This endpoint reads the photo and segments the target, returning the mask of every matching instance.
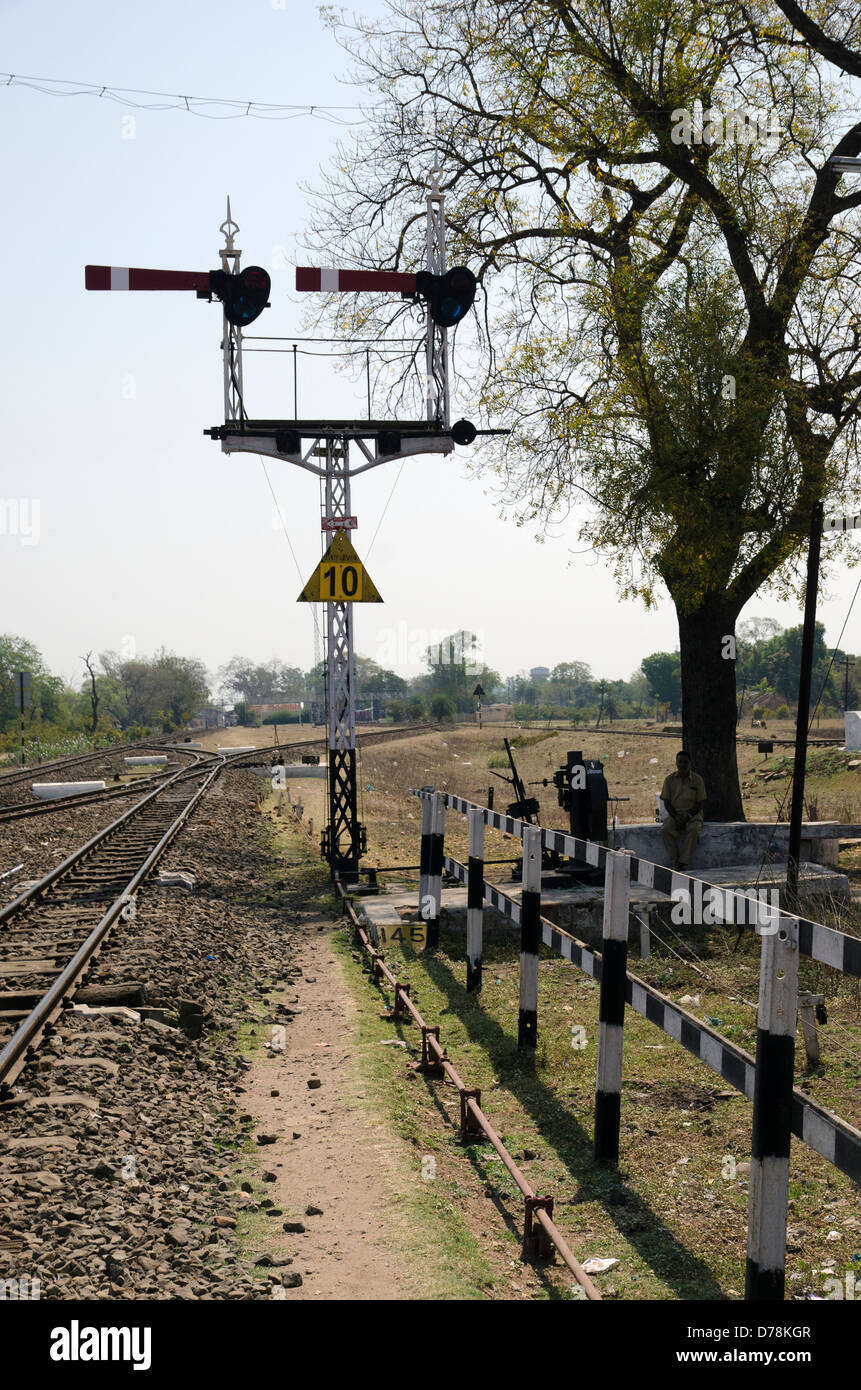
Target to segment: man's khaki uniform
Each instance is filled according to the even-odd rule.
[[[701,808],[696,815],[692,814],[697,803],[706,801],[706,793],[703,780],[698,773],[691,771],[686,779],[676,771],[666,777],[661,790],[661,798],[671,815],[662,823],[662,840],[674,866],[678,864],[687,865],[698,842],[703,822],[703,813]],[[679,832],[672,817],[674,812],[692,816],[683,831]]]

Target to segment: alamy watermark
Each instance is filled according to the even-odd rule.
[[[847,1271],[842,1281],[837,1275],[825,1280],[824,1287],[826,1291],[824,1297],[831,1300],[861,1301],[861,1277],[857,1278],[854,1272]]]
[[[714,106],[703,109],[702,102],[696,99],[691,108],[675,108],[671,114],[671,141],[677,145],[731,145],[750,146],[757,144],[773,152],[779,147],[781,132],[779,116],[774,109],[767,111],[750,107],[734,109],[725,112]]]
[[[22,545],[37,545],[40,538],[40,500],[33,498],[16,498],[6,499],[0,498],[0,536],[18,537]]]
[[[703,884],[700,880],[693,879],[693,893],[685,887],[674,888],[671,894],[673,902],[670,914],[673,925],[711,925],[722,924],[754,927],[757,933],[764,936],[777,934],[780,917],[778,888],[763,888],[751,893],[742,893]]]
[[[41,1296],[40,1289],[40,1278],[27,1275],[22,1275],[8,1278],[0,1278],[0,1301],[13,1300],[39,1300]]]
[[[480,675],[483,668],[484,633],[480,631],[451,633],[443,629],[411,628],[404,620],[393,626],[378,629],[376,636],[376,647],[374,659],[380,666],[390,669],[406,666],[425,666],[429,657],[434,666],[462,666],[467,677]]]

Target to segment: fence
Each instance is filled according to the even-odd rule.
[[[619,851],[560,832],[535,827],[449,794],[423,788],[412,793],[423,800],[420,908],[428,923],[428,946],[438,942],[443,870],[467,885],[467,988],[481,989],[483,906],[488,903],[521,928],[518,1042],[523,1049],[536,1046],[538,954],[541,943],[600,982],[594,1154],[599,1161],[616,1162],[619,1152],[624,1017],[626,1004],[673,1038],[753,1102],[746,1298],[783,1299],[790,1141],[793,1134],[857,1183],[861,1183],[861,1132],[793,1087],[799,954],[803,954],[850,975],[861,977],[861,941],[827,926],[772,909],[744,892],[733,892]],[[720,894],[735,918],[735,903],[742,907],[741,921],[762,935],[756,1057],[732,1043],[627,970],[629,891],[632,881],[672,895]],[[603,951],[599,953],[541,916],[541,849],[554,850],[605,871]],[[487,825],[521,840],[523,847],[522,903],[484,880],[484,830]],[[444,854],[446,807],[459,811],[469,819],[468,866]]]

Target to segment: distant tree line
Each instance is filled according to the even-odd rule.
[[[124,656],[112,651],[81,654],[82,681],[74,687],[50,672],[36,645],[20,636],[0,635],[0,754],[14,749],[20,737],[20,717],[15,704],[15,673],[29,671],[31,700],[24,719],[25,739],[47,743],[75,737],[108,740],[179,730],[215,699],[223,709],[235,709],[241,722],[259,722],[250,708],[256,704],[304,705],[308,718],[314,711],[321,717],[325,702],[326,664],[306,671],[276,659],[261,663],[237,655],[210,678],[203,662],[161,648],[152,656]],[[481,659],[475,634],[461,629],[425,650],[425,670],[410,681],[361,654],[355,658],[356,708],[373,708],[374,716],[400,722],[445,721],[474,714],[478,701],[474,690],[482,688],[481,704],[508,703],[517,719],[551,719],[593,726],[631,718],[676,719],[682,714],[680,652],[656,652],[646,656],[627,680],[596,677],[581,659],[557,663],[546,676],[521,672],[504,678]],[[739,624],[734,662],[739,720],[758,714],[789,717],[796,702],[801,656],[801,626],[784,629],[774,619],[753,618]],[[812,700],[827,717],[861,706],[861,662],[845,651],[827,648],[824,624],[816,623]],[[294,712],[283,716],[284,722],[295,722],[299,716]]]

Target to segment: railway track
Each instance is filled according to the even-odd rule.
[[[0,805],[0,823],[27,819],[55,812],[133,795],[142,789],[147,790],[157,786],[176,771],[168,766],[167,771],[163,770],[144,778],[138,778],[132,783],[108,787],[103,790],[86,792],[42,802],[34,800]],[[170,746],[169,752],[178,752],[190,757],[192,766],[215,760],[219,755],[201,750],[194,750]],[[158,751],[168,751],[166,746]]]
[[[483,732],[488,733],[514,730],[518,732],[536,733],[589,735],[600,734],[606,737],[615,736],[621,739],[642,737],[652,739],[669,739],[680,743],[681,735],[660,729],[640,730],[625,728],[618,725],[593,726],[556,724],[550,725],[538,721],[521,723],[498,721],[484,721]],[[754,744],[765,738],[776,746],[794,747],[795,738],[779,738],[765,729],[758,734],[737,734],[736,744]],[[808,736],[808,747],[834,747],[843,745],[839,736],[831,737]],[[458,721],[458,728],[478,728],[477,724],[471,721]]]
[[[6,1093],[45,1031],[71,1002],[72,995],[83,981],[113,925],[129,910],[138,888],[155,867],[223,766],[221,759],[214,768],[183,769],[175,773],[0,910],[0,1095]]]
[[[40,779],[45,773],[61,773],[74,769],[81,769],[90,763],[104,762],[120,755],[138,754],[147,749],[153,749],[164,752],[183,745],[171,743],[168,739],[150,737],[95,749],[89,751],[35,764],[30,762],[24,767],[0,769],[0,798],[5,797],[8,791],[21,783],[25,784]]]
[[[197,763],[223,758],[227,765],[243,766],[248,762],[259,762],[267,757],[299,755],[310,750],[328,751],[326,736],[316,739],[257,749],[250,753],[218,754],[211,750],[191,749],[179,744],[160,744],[149,742],[142,745],[122,745],[120,749],[103,750],[97,753],[78,756],[52,765],[44,764],[37,771],[63,770],[86,761],[96,761],[134,746],[154,748],[161,752],[184,754]],[[142,787],[154,787],[165,774],[157,773],[150,777],[140,779],[133,785],[106,788],[102,791],[86,792],[45,802],[30,800],[0,804],[0,823],[27,819],[130,795]],[[426,725],[404,730],[391,731],[385,730],[358,736],[357,742],[359,746],[406,737],[434,730],[434,726]],[[30,767],[25,773],[19,772],[0,778],[0,799],[7,787],[17,781],[31,781],[36,770]]]
[[[274,754],[289,755],[312,751],[328,752],[328,736],[321,736],[321,738],[299,742],[262,747],[251,752],[224,755],[228,765],[242,765],[247,761],[259,764],[268,758],[272,762]],[[438,725],[426,724],[398,730],[380,730],[372,733],[356,735],[356,744],[358,749],[379,743],[414,737],[425,733],[441,731]]]

